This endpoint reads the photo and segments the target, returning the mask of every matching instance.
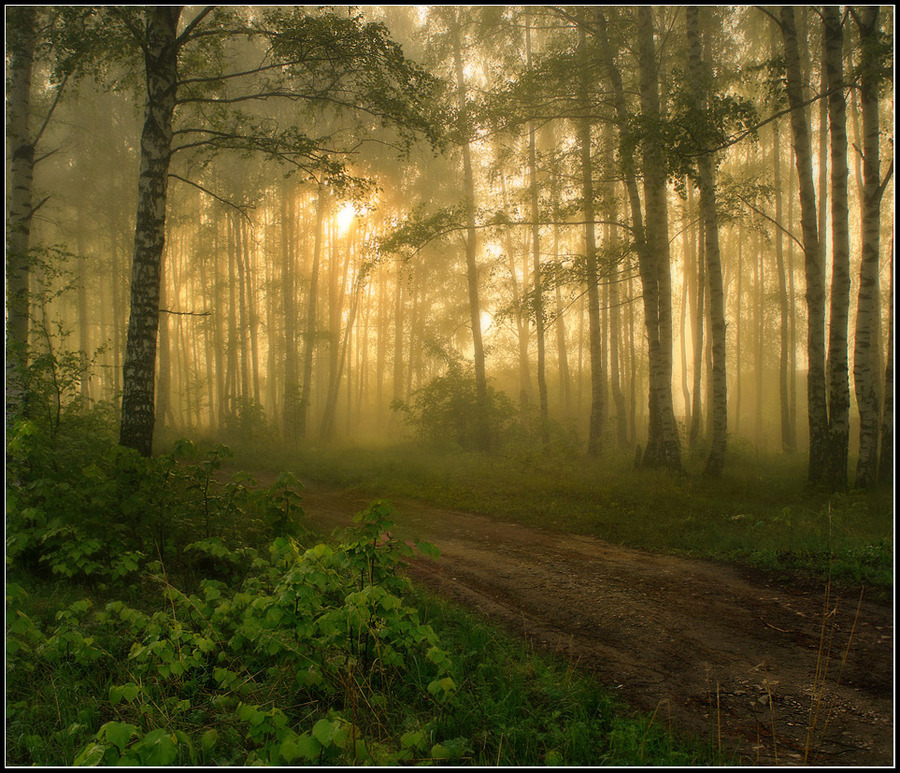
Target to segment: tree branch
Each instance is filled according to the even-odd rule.
[[[177,38],[175,42],[177,47],[179,48],[191,39],[191,34],[196,27],[201,23],[203,19],[211,13],[217,6],[207,6],[198,13]]]
[[[169,173],[168,176],[183,182],[194,187],[227,206],[231,207],[237,211],[252,224],[252,220],[245,210],[246,208],[240,206],[217,195],[197,183],[173,173]]]

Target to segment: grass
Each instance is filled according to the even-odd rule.
[[[761,452],[738,446],[731,450],[723,478],[709,481],[701,476],[701,460],[686,459],[687,475],[678,477],[661,470],[634,470],[633,459],[611,453],[600,460],[523,450],[489,457],[475,453],[430,451],[411,443],[388,447],[360,446],[313,448],[289,453],[273,451],[238,460],[259,467],[261,458],[273,469],[291,468],[306,479],[334,487],[351,488],[371,497],[408,497],[543,528],[593,536],[632,547],[745,564],[782,577],[821,584],[829,578],[839,586],[865,585],[886,599],[893,585],[893,491],[826,493],[806,486],[805,457]]]

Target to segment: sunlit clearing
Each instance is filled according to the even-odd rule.
[[[337,215],[337,223],[340,234],[346,234],[350,227],[357,213],[356,209],[352,202],[348,202],[343,205]]]

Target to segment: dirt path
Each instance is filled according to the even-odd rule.
[[[590,671],[637,709],[655,713],[655,721],[720,743],[746,763],[803,765],[806,748],[812,764],[889,766],[893,761],[893,607],[834,595],[825,608],[825,590],[788,589],[732,566],[653,554],[612,545],[595,538],[554,533],[407,500],[394,500],[398,537],[428,539],[442,551],[440,560],[417,559],[409,568],[412,578],[534,642],[538,647],[562,653]],[[311,524],[327,529],[348,525],[353,514],[367,507],[369,500],[351,493],[309,489],[304,492],[304,507]],[[815,695],[821,696],[810,743],[806,742]]]

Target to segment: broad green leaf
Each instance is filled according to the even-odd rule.
[[[328,746],[331,742],[334,731],[334,726],[332,722],[326,719],[321,719],[313,726],[312,733],[315,738],[323,747]]]
[[[129,723],[119,722],[109,722],[102,726],[98,734],[100,737],[104,737],[121,751],[127,746],[132,737],[137,731],[137,727]]]
[[[96,766],[102,761],[106,747],[102,744],[94,743],[84,748],[75,758],[74,764],[78,766]]]
[[[216,745],[218,738],[218,733],[216,729],[208,729],[201,737],[201,747],[204,752],[208,752]]]

